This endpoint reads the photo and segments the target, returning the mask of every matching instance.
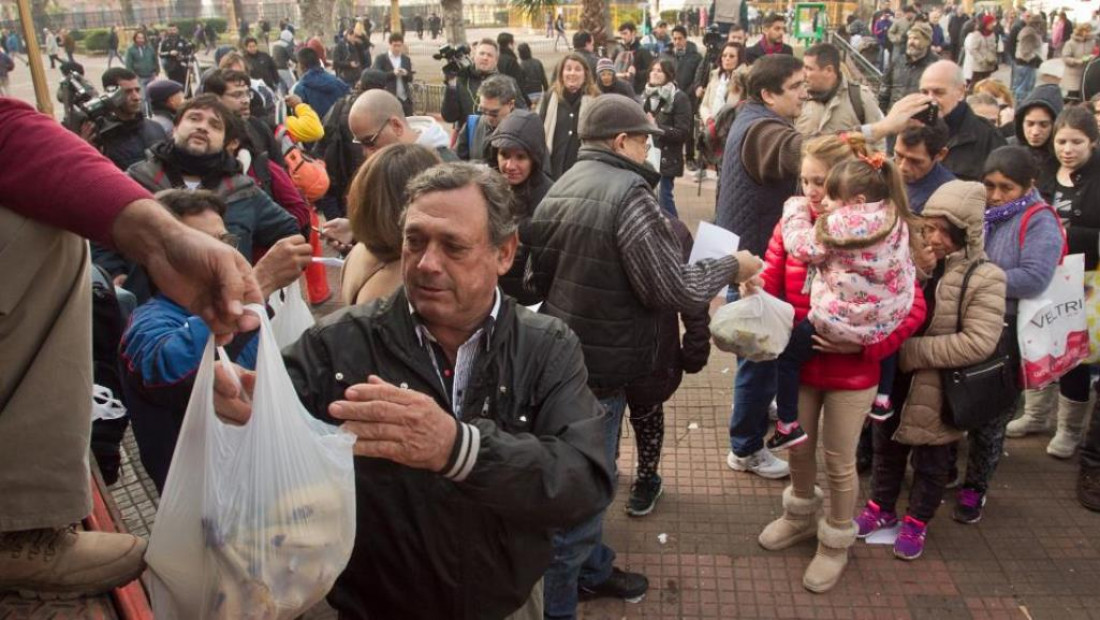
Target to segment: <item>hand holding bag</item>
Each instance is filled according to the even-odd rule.
[[[215,361],[213,335],[208,342],[195,381],[158,510],[146,556],[152,575],[152,603],[157,620],[264,619],[292,620],[320,601],[328,592],[350,558],[355,536],[354,435],[313,418],[300,402],[283,362],[263,306],[251,305],[246,308],[261,317],[256,382],[252,397],[252,419],[243,426],[230,426],[215,415],[213,397]]]

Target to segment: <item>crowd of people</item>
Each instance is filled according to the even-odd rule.
[[[952,424],[942,372],[973,366],[1001,352],[1019,368],[1018,303],[1043,294],[1064,254],[1084,254],[1088,271],[1100,261],[1100,96],[1083,103],[1068,60],[1097,54],[1087,27],[1061,26],[1062,40],[1019,10],[1010,84],[998,82],[980,43],[997,21],[976,15],[956,33],[916,5],[872,17],[873,33],[886,29],[878,93],[851,76],[836,45],[819,41],[795,57],[780,13],[753,19],[761,38],[749,46],[746,17],[717,22],[718,39],[701,52],[684,23],[643,34],[631,21],[618,24],[616,45],[598,50],[591,32],[576,32],[572,51],[548,68],[508,31],[473,43],[467,59],[445,65],[441,119],[414,115],[413,67],[398,31],[372,59],[369,19],[346,24],[331,48],[317,37],[300,44],[292,24],[280,24],[274,42],[241,23],[238,49],[218,48],[212,69],[190,76],[191,45],[177,30],[142,31],[100,80],[121,102],[108,121],[58,124],[13,99],[0,99],[0,265],[14,275],[0,287],[0,341],[18,372],[0,375],[0,544],[0,589],[86,595],[140,575],[145,542],[134,536],[72,530],[89,509],[87,446],[109,483],[119,475],[118,441],[129,420],[147,473],[163,491],[202,354],[211,336],[226,345],[235,367],[217,371],[215,405],[224,421],[249,424],[259,323],[242,311],[310,273],[321,239],[344,257],[336,311],[283,351],[283,362],[307,411],[356,434],[357,533],[351,559],[328,598],[343,617],[573,618],[579,601],[607,597],[638,601],[649,589],[647,576],[621,569],[603,538],[624,416],[633,427],[637,459],[625,511],[637,519],[652,513],[662,494],[664,407],[684,377],[705,368],[710,353],[709,303],[725,288],[730,302],[766,293],[794,307],[791,341],[776,360],[738,359],[729,420],[729,469],[770,479],[790,478],[778,520],[760,524],[759,544],[769,551],[816,539],[802,585],[824,593],[840,582],[855,540],[900,523],[894,555],[917,560],[947,489],[957,488],[951,517],[967,525],[981,520],[1006,439],[1057,429],[1046,451],[1062,460],[1081,452],[1077,496],[1087,509],[1100,511],[1100,429],[1089,365],[1078,365],[1044,391],[1007,387],[1006,404],[966,431]],[[693,239],[677,214],[675,181],[710,165],[718,170],[714,222],[741,238],[726,255],[688,263]],[[93,382],[130,415],[88,425]],[[1062,74],[1036,60],[1048,46],[1066,60]],[[914,472],[904,516],[897,504],[909,462]],[[860,499],[859,470],[871,474],[871,496]],[[820,446],[828,489],[816,486]],[[861,20],[852,19],[845,34],[860,37]],[[964,467],[956,464],[961,441],[969,444]],[[108,285],[88,286],[89,271]],[[94,338],[94,367],[84,363]]]

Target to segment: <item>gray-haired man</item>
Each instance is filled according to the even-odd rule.
[[[428,169],[409,183],[402,255],[404,286],[390,298],[348,308],[331,315],[284,352],[284,361],[303,404],[318,418],[341,424],[356,435],[357,534],[352,557],[328,598],[344,618],[508,618],[530,620],[543,617],[541,578],[551,560],[551,530],[576,526],[609,504],[614,480],[603,444],[604,415],[588,387],[580,343],[562,321],[528,311],[500,292],[496,282],[510,267],[517,247],[516,226],[510,208],[511,191],[503,177],[483,166],[453,162]],[[225,374],[219,376],[217,408],[224,417],[244,423],[251,413]],[[255,379],[241,370],[246,390]]]
[[[478,100],[477,113],[470,115],[459,129],[456,145],[456,152],[460,160],[480,162],[486,160],[491,136],[499,125],[515,108],[517,95],[516,82],[506,74],[496,74],[485,79],[478,88]]]

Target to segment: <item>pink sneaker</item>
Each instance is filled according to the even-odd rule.
[[[893,512],[885,512],[874,502],[869,500],[866,506],[860,514],[855,519],[858,529],[857,538],[865,538],[876,530],[892,527],[898,523],[897,515]]]
[[[909,561],[917,559],[922,555],[926,537],[926,524],[908,515],[904,519],[893,548],[894,555],[900,559]]]

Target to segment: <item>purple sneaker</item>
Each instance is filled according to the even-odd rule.
[[[896,557],[903,560],[915,560],[922,555],[926,537],[926,524],[908,515],[903,520],[897,539],[894,544],[893,550]]]
[[[855,521],[858,527],[857,538],[865,538],[873,532],[879,529],[888,528],[892,527],[897,524],[898,520],[895,513],[882,511],[880,507],[874,502],[869,500],[866,506],[860,514],[856,517]]]
[[[953,515],[953,519],[961,523],[968,524],[976,523],[981,520],[984,505],[986,498],[984,493],[968,487],[961,487],[957,493],[956,498],[957,503]]]

